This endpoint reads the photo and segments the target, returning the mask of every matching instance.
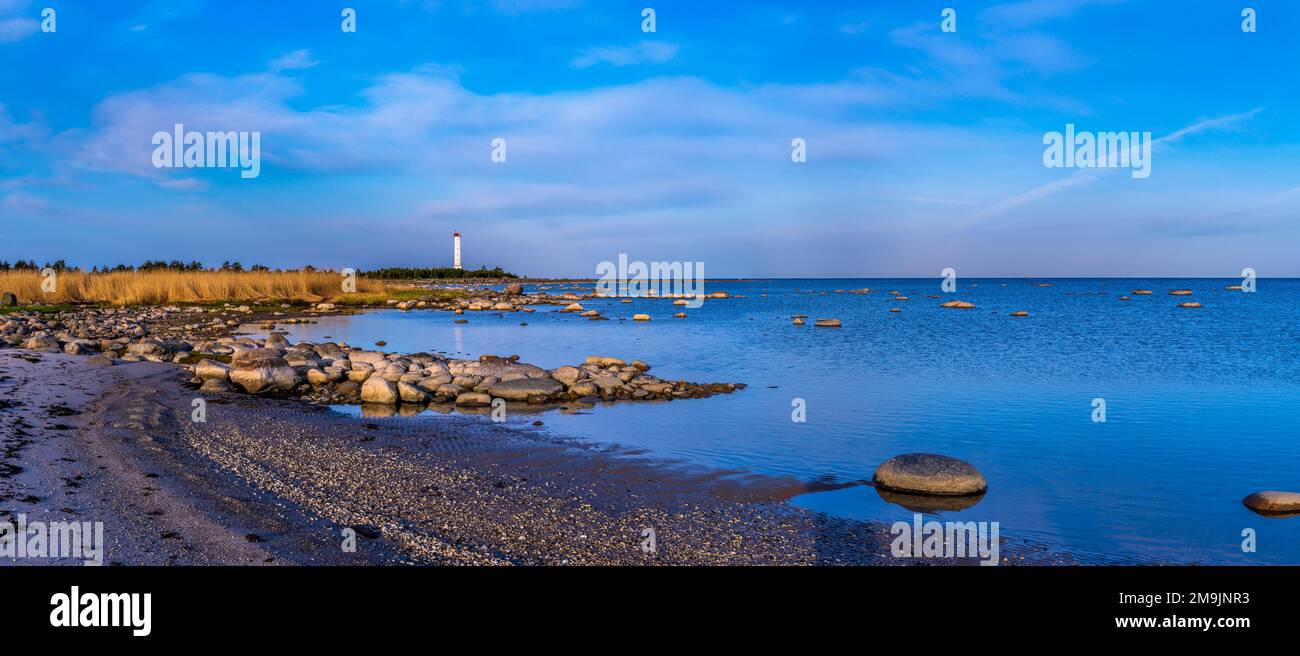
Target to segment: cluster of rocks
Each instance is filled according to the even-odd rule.
[[[468,312],[536,312],[532,306],[541,305],[560,306],[560,312],[573,313],[594,321],[609,320],[598,311],[583,307],[581,300],[610,298],[596,290],[574,285],[557,293],[551,293],[548,286],[539,286],[535,292],[525,294],[521,283],[507,284],[500,292],[489,288],[465,289],[466,296],[451,298],[429,298],[403,301],[390,300],[386,304],[399,310],[430,309],[451,311],[459,315]],[[653,290],[646,290],[645,296],[637,297],[654,300],[671,300],[674,305],[688,305],[688,299],[681,296],[660,296]],[[734,298],[728,292],[717,291],[704,294],[704,298],[713,299]],[[639,313],[632,316],[633,321],[650,321],[649,314]],[[676,318],[683,318],[687,316],[683,311],[672,315]],[[633,298],[622,298],[622,303],[633,303]]]
[[[276,311],[256,313],[250,306],[228,304],[218,307],[175,307],[89,308],[55,313],[15,312],[0,317],[0,345],[21,346],[36,337],[45,351],[50,348],[49,338],[65,346],[72,341],[79,345],[66,348],[118,352],[129,356],[127,345],[133,340],[149,337],[165,340],[181,341],[223,336],[242,324],[259,320],[280,323],[306,322],[310,319],[289,316],[292,309],[286,304]]]
[[[548,370],[518,361],[518,356],[502,357],[486,355],[476,360],[458,359],[425,353],[405,354],[357,349],[330,342],[289,344],[282,335],[273,334],[265,340],[226,338],[196,346],[190,358],[201,357],[192,370],[205,391],[228,392],[237,388],[247,393],[300,396],[327,403],[360,403],[384,405],[446,403],[469,407],[490,405],[494,399],[535,404],[559,403],[574,400],[640,400],[697,398],[744,388],[743,384],[703,384],[663,380],[648,373],[650,366],[638,360],[629,363],[617,357],[590,356],[584,364]]]
[[[176,363],[189,369],[203,391],[301,397],[325,403],[368,403],[385,405],[447,403],[470,407],[491,405],[493,399],[537,404],[558,403],[573,400],[665,400],[702,397],[744,389],[744,384],[701,384],[661,379],[650,374],[650,365],[636,359],[629,363],[617,357],[591,356],[582,364],[549,370],[519,362],[518,356],[502,357],[486,355],[474,361],[424,353],[402,354],[360,349],[336,342],[291,344],[282,334],[274,332],[264,339],[229,335],[227,320],[218,318],[213,322],[191,321],[206,309],[140,308],[134,309],[85,310],[53,314],[15,313],[0,324],[0,338],[4,344],[35,350],[93,356],[101,364],[144,360]],[[182,335],[188,329],[218,329],[221,334]]]

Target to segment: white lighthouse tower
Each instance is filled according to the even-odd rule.
[[[459,232],[454,232],[454,259],[453,268],[458,269],[462,269],[461,260],[461,236]]]

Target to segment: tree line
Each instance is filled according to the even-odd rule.
[[[430,268],[414,267],[391,267],[365,271],[358,271],[359,275],[371,278],[392,280],[441,279],[486,279],[519,278],[514,274],[507,272],[498,267],[491,269],[484,267],[477,270],[456,269],[451,267]],[[239,262],[224,261],[221,266],[206,268],[200,261],[183,262],[179,260],[148,260],[137,266],[124,264],[93,266],[88,273],[133,272],[154,272],[165,271],[188,272],[220,271],[231,272],[268,272],[274,270],[264,265],[255,264],[246,268]],[[48,268],[61,273],[83,271],[81,267],[69,266],[64,259],[39,265],[35,260],[18,260],[12,263],[0,259],[0,272],[19,271],[38,271]],[[303,272],[332,271],[332,269],[319,269],[311,264],[299,268],[273,269],[278,272]]]
[[[458,269],[451,267],[426,268],[420,267],[390,267],[361,272],[361,275],[371,278],[389,280],[461,279],[511,279],[520,277],[497,267],[490,269],[483,267],[477,270]]]

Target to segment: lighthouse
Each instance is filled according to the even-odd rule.
[[[458,269],[462,269],[461,260],[461,236],[459,232],[454,232],[454,257],[453,268]]]

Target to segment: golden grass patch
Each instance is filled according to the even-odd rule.
[[[100,303],[118,305],[150,305],[180,303],[251,302],[304,302],[345,301],[353,296],[382,297],[387,291],[382,281],[357,278],[355,293],[342,293],[342,275],[334,272],[252,272],[206,271],[188,272],[168,271],[95,273],[65,272],[57,274],[52,292],[43,292],[41,273],[32,271],[0,272],[0,291],[13,292],[22,304]]]

